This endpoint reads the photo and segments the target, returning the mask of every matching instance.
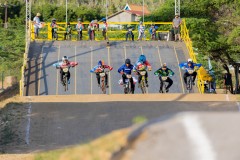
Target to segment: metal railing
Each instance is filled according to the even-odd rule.
[[[197,60],[193,50],[192,43],[192,42],[189,36],[189,31],[186,26],[186,22],[184,18],[182,21],[181,30],[181,36],[186,45],[188,51],[191,59],[193,59],[194,62],[197,63]],[[200,93],[204,93],[204,82],[206,78],[205,77],[202,73],[207,71],[202,67],[201,66],[197,72],[198,73],[197,76],[197,86],[199,90]]]
[[[108,27],[107,36],[109,40],[125,40],[125,36],[127,31],[127,25],[131,25],[133,27],[133,31],[132,31],[135,37],[139,36],[138,35],[138,31],[137,27],[139,24],[139,22],[108,22]],[[150,40],[151,38],[150,34],[149,33],[149,29],[152,23],[160,27],[159,28],[156,32],[168,32],[172,25],[172,22],[145,22],[144,24],[146,29],[145,30],[145,40]],[[40,29],[39,35],[39,39],[42,40],[52,40],[52,29],[50,25],[52,23],[45,23],[43,28]],[[58,40],[64,40],[64,35],[66,32],[66,23],[64,22],[59,22],[57,23],[58,27],[57,26],[58,30],[57,32],[58,36]],[[78,34],[75,28],[77,22],[73,22],[71,23],[72,31],[72,36],[71,40],[76,42],[77,38],[77,34]],[[88,40],[88,33],[87,28],[89,24],[89,22],[83,22],[84,28],[82,32],[83,34],[83,40]],[[102,36],[101,27],[95,30],[96,37],[95,35],[95,40],[98,41],[104,40],[104,37]],[[32,25],[31,34],[31,39],[33,40],[35,39],[34,34],[34,29]],[[100,26],[104,23],[98,23],[99,27]]]

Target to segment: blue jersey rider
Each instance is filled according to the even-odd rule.
[[[96,73],[97,83],[98,81],[98,87],[100,87],[100,73],[104,72],[106,70],[104,69],[109,69],[111,71],[113,68],[111,66],[107,65],[104,64],[104,61],[100,60],[98,61],[98,65],[97,65],[92,69],[89,71],[92,73]],[[108,75],[106,72],[105,77],[105,82],[106,88],[110,87],[108,85]]]
[[[166,88],[166,92],[168,92],[170,87],[172,86],[173,82],[171,78],[169,77],[174,75],[174,72],[170,69],[167,67],[166,63],[164,63],[163,66],[153,73],[158,76],[159,76],[160,84],[160,88],[159,93],[162,93],[163,85],[163,81],[168,82],[168,86]],[[165,78],[167,79],[164,79]]]
[[[148,75],[147,68],[150,72],[152,68],[150,64],[147,60],[145,55],[140,55],[137,61],[134,66],[134,73],[135,71],[138,76],[138,83],[139,83],[138,87],[140,87],[140,83],[142,78],[142,74],[141,76],[140,71],[146,71],[145,77],[146,87],[150,86],[148,84]]]
[[[131,60],[130,59],[126,59],[125,62],[126,63],[122,65],[118,70],[119,73],[123,75],[122,76],[123,83],[125,86],[127,77],[126,75],[131,75],[132,71],[134,67],[131,63]],[[133,78],[131,76],[130,80],[132,92],[134,95],[135,86],[133,82]]]
[[[180,63],[179,66],[180,68],[185,70],[185,72],[183,76],[185,84],[187,85],[187,77],[191,76],[190,75],[188,72],[189,68],[190,70],[194,70],[195,67],[201,68],[200,67],[203,65],[201,64],[194,63],[192,59],[190,57],[187,62]],[[195,84],[195,78],[196,80],[197,73],[195,70],[191,75],[193,76],[192,83],[194,86]]]

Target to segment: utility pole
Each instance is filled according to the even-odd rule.
[[[8,4],[7,0],[6,2],[5,0],[4,4],[1,4],[0,2],[0,7],[6,8],[5,9],[5,17],[4,28],[8,28],[7,22],[8,16],[7,17],[8,13],[8,7],[12,6],[16,6],[17,5]]]
[[[179,15],[180,17],[180,0],[175,0],[175,15]]]

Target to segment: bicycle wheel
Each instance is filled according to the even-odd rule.
[[[187,85],[188,94],[189,93],[193,92],[192,91],[192,76],[190,76],[187,82],[188,82]]]
[[[141,84],[140,82],[141,86],[141,90],[144,95],[146,93],[145,80],[141,80]]]
[[[68,86],[67,77],[65,74],[63,81],[64,85],[64,90],[67,91],[68,90]]]

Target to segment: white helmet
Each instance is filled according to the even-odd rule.
[[[68,60],[68,57],[67,56],[63,56],[62,59],[62,61]]]
[[[189,57],[188,62],[192,62],[194,61],[190,58]]]

